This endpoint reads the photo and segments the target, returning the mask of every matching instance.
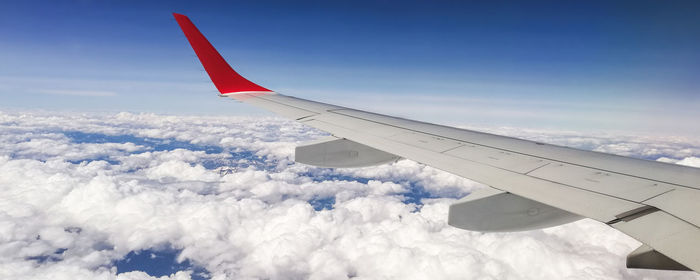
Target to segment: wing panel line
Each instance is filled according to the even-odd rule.
[[[568,164],[617,174],[662,183],[664,183],[676,186],[694,189],[698,189],[698,188],[677,183],[644,177],[632,174],[621,172],[608,170],[582,164],[569,162],[542,156],[530,154],[514,150],[506,149],[494,146],[473,142],[469,140],[460,139],[452,137],[421,131],[414,129],[382,122],[341,113],[342,110],[354,110],[352,109],[338,109],[334,110],[329,110],[328,112],[341,115],[352,118],[359,119],[375,123],[394,127],[434,136],[450,139],[455,141],[459,141],[471,144],[514,153],[546,160]],[[605,155],[610,155],[628,159],[644,161],[643,159],[630,158],[622,156],[591,151],[582,150],[549,144],[544,145],[584,152],[598,153]],[[507,138],[520,141],[530,142],[534,144],[538,144],[537,142],[505,136],[498,135],[468,130],[458,129],[464,131],[474,133],[486,134],[493,137]],[[421,122],[417,122],[419,123],[438,126],[453,129],[455,128],[440,125]],[[418,121],[406,120],[412,122],[416,122]]]

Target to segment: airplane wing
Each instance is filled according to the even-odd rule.
[[[330,133],[331,137],[297,147],[295,157],[296,162],[326,167],[354,167],[374,165],[406,158],[488,185],[490,188],[472,193],[450,207],[448,224],[460,228],[487,232],[528,230],[558,225],[586,217],[602,222],[644,243],[627,257],[627,267],[640,268],[700,271],[700,169],[570,148],[389,116],[282,95],[251,82],[236,73],[186,16],[174,13],[175,18],[220,94],[267,110]]]

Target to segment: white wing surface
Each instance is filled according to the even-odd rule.
[[[173,14],[213,82],[222,95],[259,107],[330,133],[333,137],[298,147],[296,151],[296,161],[326,167],[353,167],[384,163],[403,158],[410,159],[487,185],[493,188],[473,193],[451,206],[448,220],[451,225],[466,229],[482,231],[518,231],[554,226],[587,217],[609,225],[644,243],[628,257],[627,267],[700,271],[700,169],[570,148],[388,116],[282,95],[248,81],[232,69],[186,16]]]

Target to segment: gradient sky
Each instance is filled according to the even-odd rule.
[[[179,114],[265,114],[254,108],[216,97],[216,92],[171,15],[173,11],[188,15],[236,70],[254,82],[286,94],[412,118],[455,125],[504,126],[582,130],[618,130],[700,137],[700,22],[698,1],[582,1],[578,4],[567,1],[507,3],[499,1],[400,2],[320,1],[316,2],[256,1],[207,2],[203,1],[82,1],[7,1],[0,4],[0,110],[122,111]]]

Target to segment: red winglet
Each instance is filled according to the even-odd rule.
[[[187,17],[180,14],[172,13],[181,28],[212,81],[221,94],[244,92],[273,92],[252,82],[246,79],[233,70],[231,67],[205,37]]]

